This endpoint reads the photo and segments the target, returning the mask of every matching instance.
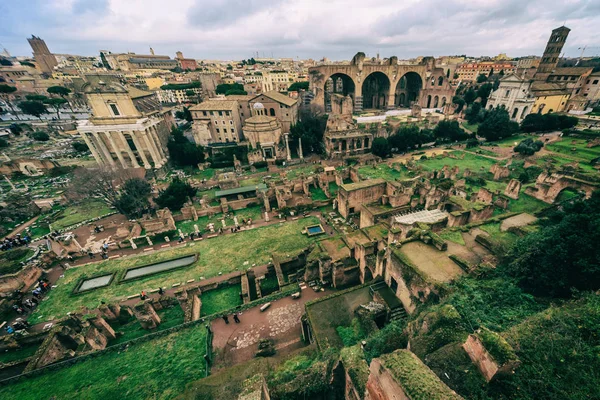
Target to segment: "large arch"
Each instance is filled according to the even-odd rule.
[[[340,94],[344,96],[349,95],[352,99],[354,104],[355,98],[355,90],[356,86],[352,78],[346,74],[342,73],[335,73],[328,77],[325,82],[324,91],[324,106],[327,111],[331,111],[331,96],[334,94]]]
[[[408,72],[401,77],[396,86],[395,91],[395,105],[402,107],[411,107],[413,103],[418,103],[423,84],[421,76],[415,72]]]
[[[368,75],[365,79],[362,86],[362,103],[364,109],[386,109],[390,90],[390,80],[386,74],[382,72],[377,71]]]

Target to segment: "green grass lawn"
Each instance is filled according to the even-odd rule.
[[[546,148],[551,151],[567,156],[567,157],[579,160],[589,163],[593,159],[600,157],[600,147],[594,147],[590,148],[586,147],[588,141],[582,139],[564,138],[560,141],[556,142],[547,145]]]
[[[535,198],[524,193],[521,193],[518,200],[510,199],[508,208],[510,212],[528,213],[532,214],[540,210],[549,206],[549,204]]]
[[[465,242],[460,231],[444,231],[446,232],[441,232],[439,235],[442,239],[456,243],[464,246]]]
[[[284,257],[297,254],[316,240],[300,233],[305,226],[320,223],[314,216],[284,223],[204,240],[147,255],[134,256],[117,260],[109,260],[66,270],[63,278],[57,281],[58,287],[52,290],[45,301],[41,302],[29,319],[32,324],[64,316],[67,312],[74,311],[83,306],[93,309],[97,308],[102,300],[110,302],[153,288],[161,286],[166,287],[192,279],[207,278],[235,271],[245,270],[254,264],[261,265],[268,263],[273,253]],[[121,284],[114,281],[111,285],[74,296],[70,294],[80,278],[107,272],[118,272],[130,267],[163,261],[193,253],[199,253],[198,261],[191,266]]]
[[[498,157],[500,156],[496,153],[490,150],[486,149],[482,147],[473,147],[466,150],[479,154],[494,157]]]
[[[334,197],[337,195],[337,190],[338,192],[339,187],[336,182],[330,182],[329,185],[329,191],[331,196]]]
[[[295,179],[295,178],[300,176],[300,174],[305,174],[303,175],[307,176],[314,172],[315,170],[318,166],[313,164],[309,164],[298,168],[294,168],[287,171],[287,178],[290,180]]]
[[[16,350],[4,351],[0,352],[0,364],[5,363],[9,363],[18,360],[22,360],[27,358],[33,356],[39,347],[41,343],[36,343],[38,344],[29,345]]]
[[[314,201],[324,201],[328,200],[328,198],[325,193],[321,188],[316,188],[312,186],[310,187],[311,199]]]
[[[492,223],[488,224],[482,225],[478,228],[488,233],[493,239],[500,243],[504,244],[505,246],[509,246],[513,244],[518,238],[515,234],[508,232],[502,232],[500,229],[500,223]]]
[[[104,202],[98,201],[91,201],[74,206],[67,207],[61,214],[60,218],[51,224],[53,230],[58,230],[63,229],[75,224],[104,215],[113,211]]]
[[[504,148],[511,148],[516,146],[515,142],[517,144],[521,141],[529,137],[531,137],[527,135],[521,134],[522,135],[517,135],[506,138],[501,140],[490,142],[488,143],[491,145],[498,146]]]
[[[386,164],[381,164],[374,166],[362,166],[357,169],[361,178],[365,180],[373,179],[382,178],[388,181],[393,181],[402,177],[406,177],[406,171],[404,167],[401,167],[401,171],[397,171]]]
[[[227,310],[242,304],[242,301],[240,297],[241,289],[241,285],[230,285],[225,287],[212,290],[202,293],[201,298],[202,305],[201,310],[201,316],[207,316]]]
[[[3,400],[74,399],[102,400],[117,399],[139,400],[152,399],[172,399],[182,392],[189,381],[205,377],[205,365],[204,358],[206,343],[206,330],[203,325],[196,325],[163,337],[140,344],[135,344],[124,350],[110,352],[56,371],[52,371],[0,388],[0,396]]]
[[[157,313],[161,319],[161,323],[155,330],[149,331],[142,328],[140,323],[136,318],[132,318],[132,320],[114,330],[117,332],[121,332],[123,334],[115,340],[110,342],[109,345],[112,345],[125,342],[148,334],[154,332],[165,330],[181,324],[184,322],[184,313],[179,304],[175,304],[171,307],[157,311]]]
[[[469,123],[465,121],[466,122],[461,123],[461,126],[467,130],[473,133],[476,133],[478,129],[479,124],[478,123],[470,124]]]
[[[208,228],[206,226],[210,223],[215,224],[215,230],[223,226],[221,220],[224,214],[220,213],[209,217],[207,216],[201,217],[196,221],[190,220],[180,221],[176,223],[177,229],[181,229],[184,234],[188,234],[195,231],[194,225],[198,225],[199,230],[202,232],[208,232]],[[233,216],[236,216],[240,225],[242,224],[242,219],[246,219],[250,218],[254,221],[258,221],[263,219],[263,215],[260,206],[255,206],[231,212],[232,216],[225,219],[227,228],[231,228],[234,224]]]
[[[442,169],[446,164],[450,167],[459,166],[461,174],[467,168],[473,172],[488,171],[491,166],[496,163],[494,160],[468,153],[455,151],[450,153],[460,158],[454,159],[454,158],[438,156],[438,157],[425,160],[419,160],[417,165],[421,165],[426,170],[437,170]]]
[[[209,180],[210,179],[215,175],[215,169],[209,168],[208,168],[201,171],[198,171],[192,174],[191,175],[192,178],[200,180],[205,179]]]

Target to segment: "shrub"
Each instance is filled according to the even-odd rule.
[[[2,138],[0,138],[0,148],[5,148],[9,146],[9,142],[6,140]]]
[[[50,139],[49,135],[45,132],[41,131],[37,131],[32,134],[32,138],[37,141],[47,141]]]
[[[518,145],[514,147],[514,151],[521,154],[526,156],[530,156],[534,154],[538,151],[543,147],[543,142],[539,141],[535,141],[531,138],[527,138],[519,143]]]

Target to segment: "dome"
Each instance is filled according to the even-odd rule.
[[[253,109],[264,109],[264,105],[262,103],[258,102],[253,105]]]

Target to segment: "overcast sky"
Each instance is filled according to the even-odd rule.
[[[566,56],[580,56],[578,48],[587,45],[586,55],[600,55],[600,0],[322,0],[0,0],[0,45],[7,48],[12,55],[32,55],[26,39],[33,34],[44,39],[52,52],[85,55],[98,55],[100,49],[122,52],[129,51],[145,54],[151,45],[156,53],[172,56],[180,49],[186,57],[201,59],[233,59],[250,58],[258,52],[262,56],[312,58],[349,59],[360,50],[373,57],[379,52],[382,57],[397,56],[401,59],[424,55],[468,54],[473,56],[506,53],[510,56],[541,55],[551,30],[565,23],[571,30],[565,49]]]

